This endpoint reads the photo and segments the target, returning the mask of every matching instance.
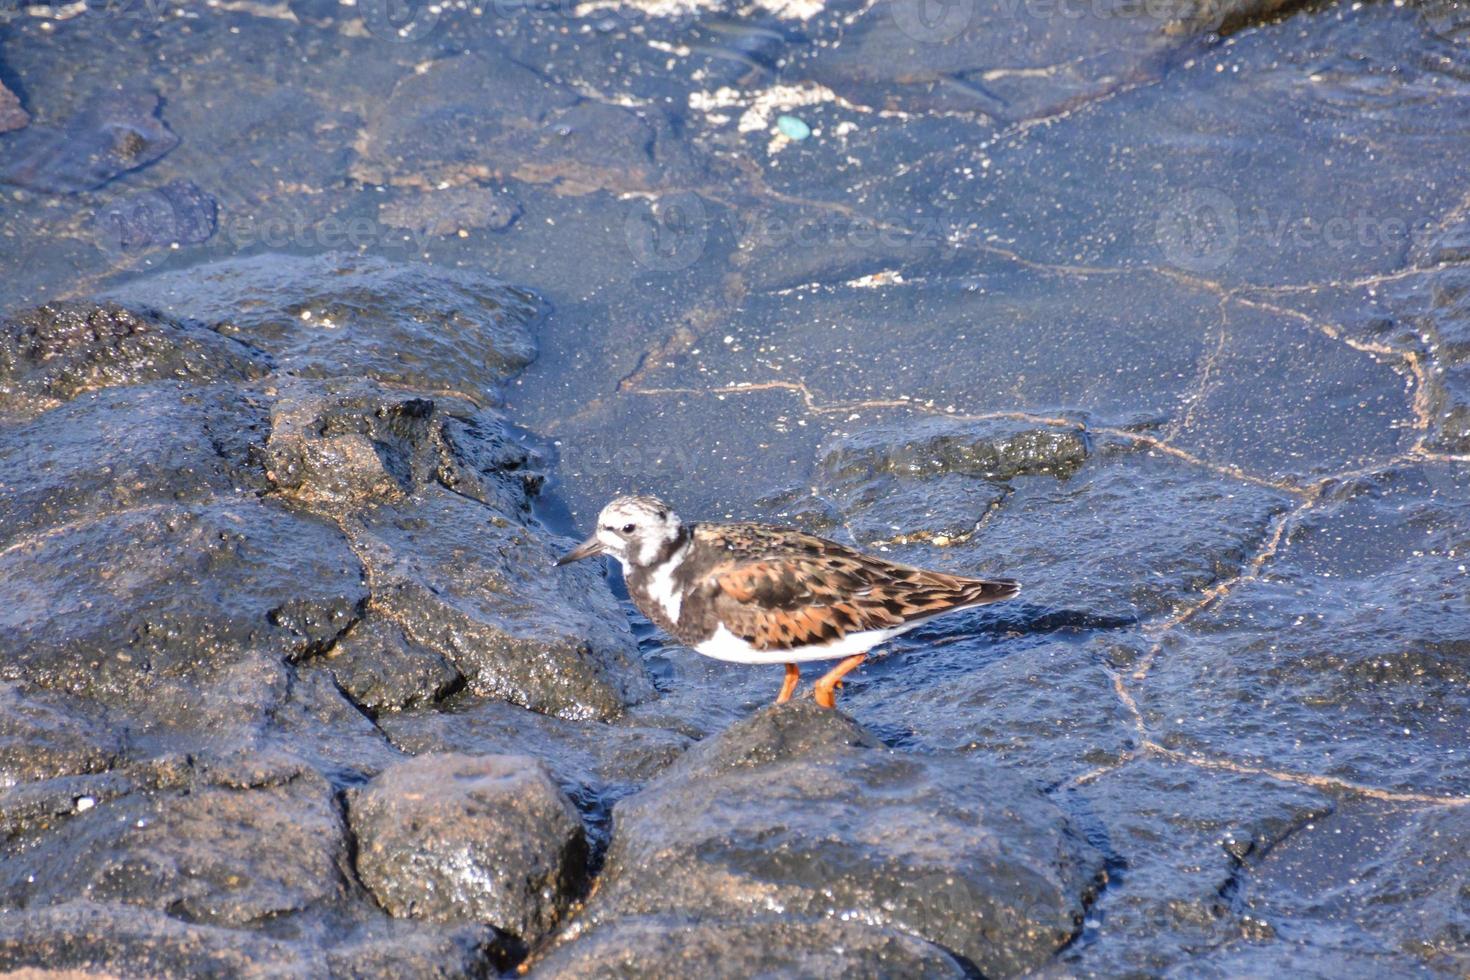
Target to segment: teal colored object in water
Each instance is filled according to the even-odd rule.
[[[780,133],[795,141],[801,141],[807,139],[811,134],[811,129],[804,121],[797,117],[783,114],[777,118],[777,128]]]

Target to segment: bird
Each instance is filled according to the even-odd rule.
[[[788,702],[799,684],[801,663],[836,659],[840,661],[814,684],[814,700],[826,709],[835,707],[834,691],[874,647],[937,616],[1009,599],[1019,594],[1020,583],[1008,578],[967,578],[898,564],[790,527],[749,522],[735,523],[684,522],[667,503],[651,495],[617,496],[601,510],[594,533],[554,563],[559,566],[605,554],[619,560],[631,600],[648,619],[681,643],[710,658],[748,664],[784,664],[786,673],[776,704]]]

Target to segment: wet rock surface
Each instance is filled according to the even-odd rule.
[[[630,978],[644,976],[741,976],[772,975],[878,977],[897,976],[936,978],[969,976],[962,964],[942,949],[898,930],[833,920],[741,922],[733,924],[672,915],[661,917],[622,918],[597,928],[572,945],[554,951],[534,964],[535,975],[550,977]]]
[[[222,971],[477,974],[512,961],[555,924],[586,879],[587,847],[580,814],[538,762],[524,760],[412,773],[372,717],[436,706],[458,690],[576,717],[612,718],[652,692],[622,613],[592,567],[565,576],[550,567],[561,544],[531,513],[543,480],[535,453],[500,412],[440,388],[494,389],[533,354],[526,324],[536,309],[524,293],[415,268],[350,260],[272,258],[200,271],[232,297],[265,284],[316,283],[308,306],[292,305],[287,290],[238,300],[246,316],[214,317],[231,304],[196,284],[186,311],[169,279],[147,285],[171,312],[139,300],[47,305],[4,320],[5,484],[0,572],[7,584],[0,747],[0,905],[6,909],[4,963],[160,974]],[[450,336],[464,368],[425,360],[445,378],[372,367],[351,375],[340,351],[407,344],[415,333]],[[499,842],[476,881],[501,883],[455,905],[456,852],[434,851],[415,828],[431,823],[427,799],[449,808],[443,847],[464,843],[471,823]],[[343,312],[336,355],[301,326],[306,308]],[[436,853],[445,889],[390,859]],[[379,774],[351,811],[365,822],[349,828],[344,801],[350,789]],[[451,921],[389,925],[388,913]]]
[[[587,854],[582,826],[574,807],[541,764],[525,756],[473,756],[458,754],[427,754],[389,768],[350,797],[349,810],[357,846],[357,868],[366,887],[392,916],[435,920],[484,922],[526,944],[534,943],[555,927],[582,886]]]
[[[0,21],[0,381],[0,852],[0,964],[121,974],[482,975],[528,963],[533,975],[951,974],[1023,961],[1041,976],[1464,975],[1465,526],[1469,25],[1462,4],[961,4],[805,2],[457,6],[293,0],[292,4],[36,5]],[[840,704],[883,748],[798,724],[781,737],[740,725],[770,704],[781,670],[715,663],[667,642],[588,566],[553,573],[546,564],[619,490],[657,491],[689,517],[788,521],[922,566],[1020,577],[1020,600],[926,624],[850,675]],[[586,911],[569,904],[536,948],[487,924],[390,917],[360,880],[345,798],[410,757],[438,753],[531,756],[572,803],[586,841]],[[906,833],[856,856],[809,816],[874,811],[890,831],[923,814],[1054,813],[1107,881],[1053,885],[1019,947],[945,931],[941,902],[887,906],[924,837]],[[1046,867],[1053,838],[1027,822],[999,836],[1010,860]],[[1001,886],[961,873],[953,896],[966,923]],[[794,844],[784,852],[712,820],[723,811]],[[818,881],[838,855],[846,922]],[[729,896],[782,894],[797,916]],[[902,770],[923,790],[906,805],[889,777]],[[749,798],[699,793],[750,779]]]
[[[1014,975],[1044,962],[1079,931],[1083,910],[1101,871],[1101,856],[1069,827],[1064,814],[1021,780],[975,765],[975,760],[894,753],[847,718],[806,703],[763,711],[688,752],[656,781],[615,808],[613,840],[598,891],[574,931],[631,916],[680,915],[703,921],[859,920],[924,937],[988,975]]]

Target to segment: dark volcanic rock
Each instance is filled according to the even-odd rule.
[[[264,375],[270,362],[256,351],[211,331],[184,324],[158,314],[135,312],[114,304],[52,303],[0,320],[0,413],[26,419],[88,390],[174,379],[194,384],[247,380]]]
[[[0,82],[0,133],[6,132],[22,128],[30,123],[30,115],[25,111],[16,95],[7,88],[4,84]]]
[[[77,900],[54,906],[0,911],[0,969],[75,970],[91,975],[182,977],[213,975],[290,975],[308,972],[299,952],[286,943],[257,933],[211,926],[190,924],[158,912],[115,903],[99,903]]]
[[[435,484],[478,501],[507,516],[525,516],[530,498],[541,486],[541,473],[528,468],[532,454],[513,436],[503,416],[452,398],[429,398],[367,382],[332,379],[323,382],[289,381],[276,388],[268,439],[262,454],[267,480],[296,499],[333,513],[378,502],[401,502]]]
[[[385,504],[354,516],[348,527],[355,549],[365,565],[376,605],[402,626],[411,642],[440,654],[465,677],[469,691],[567,718],[611,718],[653,695],[653,688],[637,659],[637,649],[622,612],[594,567],[552,568],[559,544],[542,532],[511,521],[477,502],[441,489],[425,491],[412,506]]]
[[[0,866],[0,892],[7,907],[26,907],[59,904],[78,898],[146,906],[195,922],[238,925],[285,913],[342,902],[347,893],[345,830],[332,788],[320,776],[303,771],[284,783],[254,788],[196,784],[189,792],[144,792],[104,801],[66,820],[53,834],[10,841],[7,858]]]
[[[178,145],[179,140],[157,116],[161,98],[152,91],[125,90],[102,93],[60,126],[34,124],[6,141],[5,165],[0,168],[0,183],[51,193],[76,193],[99,188],[119,175],[152,164]]]
[[[1470,806],[1414,808],[1355,799],[1271,851],[1242,890],[1247,914],[1274,924],[1278,936],[1309,946],[1305,949],[1270,947],[1236,951],[1236,962],[1267,964],[1274,958],[1285,962],[1313,951],[1325,962],[1342,961],[1345,975],[1371,976],[1370,966],[1378,966],[1381,976],[1426,972],[1438,976],[1465,976],[1470,964]],[[1218,976],[1229,968],[1229,959],[1213,972]]]
[[[100,772],[110,768],[121,751],[123,741],[83,702],[45,692],[23,694],[19,684],[0,684],[0,790],[17,784],[73,774]]]
[[[1272,518],[1289,506],[1293,498],[1283,492],[1238,481],[1109,439],[1092,445],[1074,430],[940,420],[920,424],[911,437],[901,425],[881,426],[835,440],[827,446],[820,494],[840,508],[845,525],[863,545],[883,544],[895,560],[967,574],[1006,574],[1023,582],[1021,599],[986,611],[1009,625],[1118,624],[1177,607],[1214,583],[1235,575],[1269,533]]]
[[[1262,575],[1168,635],[1139,702],[1147,721],[1171,749],[1211,751],[1244,762],[1338,777],[1349,781],[1436,794],[1470,793],[1470,775],[1462,761],[1470,749],[1470,596],[1465,587],[1465,555],[1470,549],[1470,478],[1462,469],[1429,464],[1394,469],[1339,484],[1294,523]]]
[[[175,180],[152,190],[131,195],[109,203],[97,216],[94,222],[99,247],[111,252],[131,252],[157,246],[197,244],[207,241],[215,233],[218,207],[216,200],[191,181]]]
[[[439,654],[409,642],[397,624],[370,613],[368,618],[354,626],[319,663],[356,705],[372,714],[428,705],[463,685],[463,676]]]
[[[528,329],[539,308],[531,295],[477,275],[411,263],[396,264],[383,259],[330,254],[301,259],[268,254],[137,280],[113,293],[123,302],[161,309],[179,317],[199,321],[275,356],[280,373],[313,378],[365,378],[416,389],[428,395],[450,393],[480,403],[496,400],[496,385],[534,359],[536,347]]]
[[[1082,430],[1006,420],[973,421],[933,416],[872,427],[833,440],[821,450],[823,479],[834,485],[883,473],[920,478],[955,473],[1002,482],[1023,475],[1049,474],[1062,479],[1073,474],[1089,456],[1088,438]]]
[[[568,936],[627,917],[679,915],[738,924],[850,919],[923,937],[962,958],[986,975],[1016,975],[1041,964],[1075,935],[1101,868],[1101,857],[1071,829],[1062,814],[1025,781],[967,758],[905,755],[883,748],[846,717],[803,701],[761,712],[692,750],[642,792],[617,804],[614,837],[598,892]]]
[[[186,725],[197,697],[220,682],[229,666],[265,653],[281,659],[299,658],[329,646],[358,616],[368,596],[360,567],[337,529],[271,503],[244,500],[200,505],[149,505],[99,519],[75,523],[11,546],[0,557],[0,577],[9,583],[9,600],[0,613],[0,676],[78,693],[133,712],[147,705]]]
[[[147,505],[208,500],[212,495],[266,489],[267,479],[251,458],[266,439],[268,418],[260,398],[234,389],[167,382],[88,391],[30,421],[12,428],[0,445],[0,546],[21,535]]]
[[[1187,963],[1189,951],[1207,949],[1248,934],[1251,924],[1236,900],[1246,880],[1272,849],[1334,810],[1333,800],[1314,789],[1261,776],[1213,771],[1152,760],[1138,760],[1067,793],[1066,805],[1092,825],[1117,870],[1090,915],[1100,921],[1099,935],[1064,955],[1064,962],[1084,975],[1113,976],[1138,970],[1155,976],[1173,965]]]
[[[451,704],[449,710],[383,716],[378,722],[396,747],[415,755],[444,752],[527,755],[541,760],[589,821],[588,832],[595,851],[605,846],[611,806],[643,785],[685,751],[692,740],[667,729],[630,724],[626,718],[615,724],[559,719],[499,701],[473,701],[463,704]]]
[[[332,919],[296,923],[281,936],[271,937],[263,932],[186,922],[152,910],[121,904],[77,900],[58,905],[0,912],[0,970],[76,971],[87,976],[138,976],[180,978],[207,976],[340,976],[389,979],[401,977],[480,978],[507,964],[505,949],[492,928],[474,925],[443,927],[385,921],[354,928]]]
[[[896,929],[835,920],[738,922],[707,922],[671,916],[620,919],[596,929],[533,964],[532,977],[602,978],[683,977],[843,977],[876,979],[893,977],[960,978],[971,976],[954,957],[939,947]]]
[[[447,921],[470,920],[487,922],[527,943],[534,943],[556,925],[585,877],[586,841],[575,809],[541,764],[523,756],[428,755],[393,766],[350,797],[351,822],[358,844],[357,873],[382,906],[395,916]]]

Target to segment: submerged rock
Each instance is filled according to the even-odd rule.
[[[421,236],[438,237],[474,229],[505,230],[522,214],[521,205],[510,192],[500,189],[473,185],[426,192],[387,202],[379,207],[379,221],[390,227],[407,229]]]
[[[157,115],[162,100],[152,91],[128,89],[102,93],[60,126],[34,124],[7,140],[5,165],[0,167],[0,183],[48,193],[77,193],[101,187],[120,175],[154,163],[178,145],[178,138]]]
[[[968,758],[906,755],[885,749],[846,717],[804,701],[760,712],[688,752],[646,789],[616,806],[613,839],[598,892],[569,934],[570,951],[554,955],[574,958],[580,933],[647,916],[696,916],[702,922],[747,925],[849,919],[922,937],[987,975],[1013,976],[1040,965],[1075,935],[1101,870],[1101,856],[1069,826],[1063,814],[1023,780]],[[680,957],[677,933],[660,956]]]
[[[511,177],[532,183],[554,183],[561,192],[582,194],[600,189],[618,191],[648,190],[663,183],[662,162],[657,157],[660,110],[648,105],[636,113],[621,107],[580,98],[576,92],[549,80],[504,55],[488,57],[473,52],[435,61],[402,79],[366,127],[351,176],[367,183],[442,189]]]
[[[444,921],[484,921],[530,945],[556,925],[585,879],[586,842],[576,811],[541,764],[527,757],[430,754],[391,767],[350,797],[351,822],[358,846],[357,869],[379,903],[392,915]]]
[[[98,214],[94,222],[99,246],[110,252],[132,252],[158,246],[198,244],[209,240],[215,232],[218,207],[217,201],[190,180],[175,180],[149,191],[134,194],[112,202]]]

